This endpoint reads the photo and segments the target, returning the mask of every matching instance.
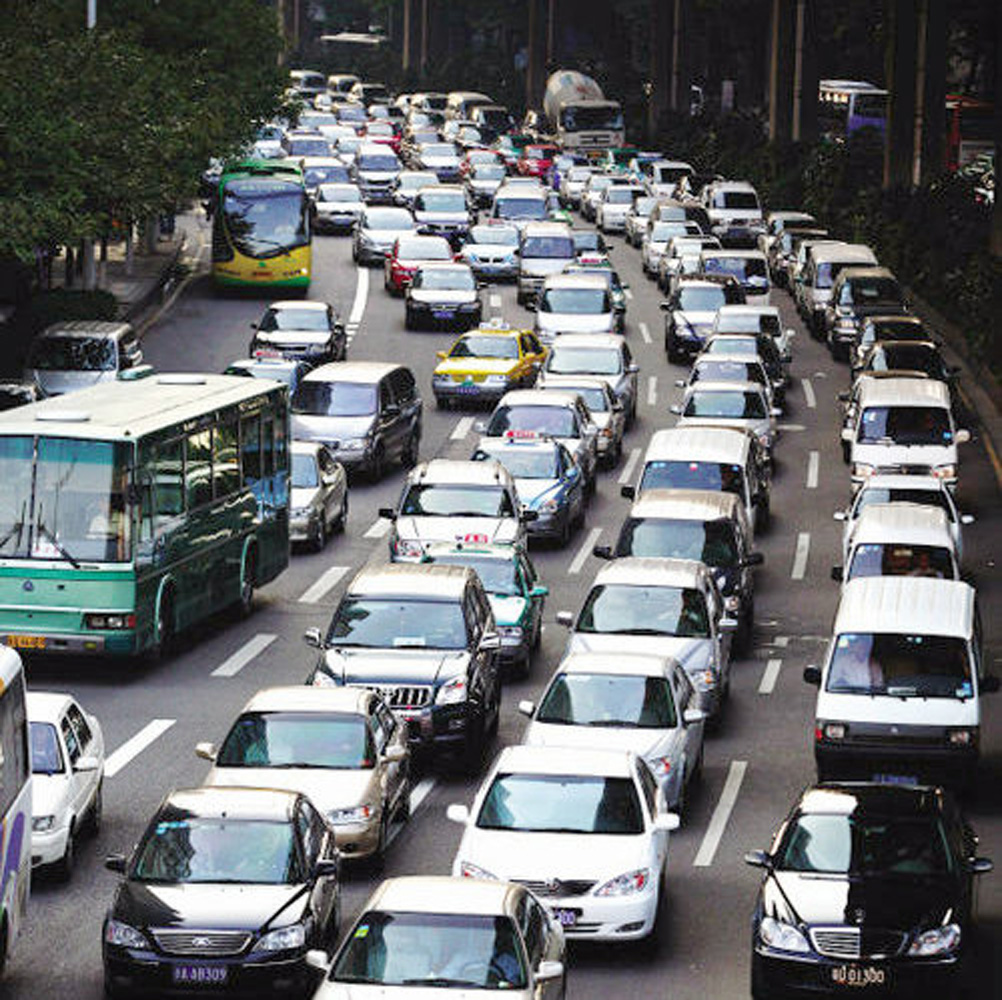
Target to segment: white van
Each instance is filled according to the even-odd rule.
[[[651,489],[708,490],[733,493],[743,502],[745,516],[756,533],[767,528],[770,514],[768,458],[753,433],[740,429],[721,426],[690,427],[663,428],[653,434],[641,465],[637,484],[621,486],[621,494],[628,499],[636,499]]]
[[[960,563],[946,513],[943,509],[920,504],[900,503],[879,503],[868,505],[859,516],[850,540],[845,565],[832,567],[832,579],[846,583],[865,577],[896,576],[927,577],[952,580],[960,580]]]
[[[933,475],[952,487],[957,483],[958,445],[970,441],[970,431],[955,427],[950,405],[949,387],[938,380],[907,377],[867,379],[860,391],[858,405],[852,424],[842,429],[842,440],[848,444],[852,483],[856,488],[878,470]]]
[[[980,620],[974,587],[960,581],[902,577],[870,577],[848,582],[841,599],[824,665],[805,667],[804,680],[818,686],[815,728],[815,757],[820,781],[843,777],[897,783],[929,783],[966,784],[973,778],[979,757],[982,694],[998,691],[999,678],[983,673]]]
[[[804,282],[803,299],[803,313],[809,329],[815,337],[823,335],[825,311],[829,304],[837,277],[841,270],[848,267],[878,266],[878,261],[872,249],[864,244],[836,244],[828,246],[818,246],[812,249],[804,273],[795,280]]]

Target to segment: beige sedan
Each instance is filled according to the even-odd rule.
[[[337,847],[345,858],[373,856],[378,862],[385,852],[392,821],[408,819],[410,802],[409,752],[404,728],[377,693],[362,688],[289,686],[261,690],[250,699],[218,748],[210,743],[198,743],[195,754],[214,763],[204,785],[276,788],[303,792],[335,827]]]
[[[290,539],[293,543],[306,541],[316,552],[323,549],[331,531],[344,531],[348,512],[348,484],[345,469],[331,454],[327,447],[319,442],[294,440],[291,449],[292,458],[290,512]]]

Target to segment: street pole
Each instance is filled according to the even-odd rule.
[[[96,271],[94,242],[92,238],[84,238],[82,242],[82,282],[84,290],[94,290],[97,286],[97,275]],[[97,18],[97,0],[87,0],[87,31],[92,31],[96,28]]]

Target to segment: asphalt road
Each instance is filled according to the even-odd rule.
[[[671,840],[669,917],[663,937],[649,954],[628,946],[571,948],[570,996],[582,1000],[629,994],[638,998],[735,998],[748,996],[749,922],[758,876],[741,862],[745,850],[766,846],[794,797],[813,777],[811,734],[815,690],[802,682],[802,667],[819,661],[838,597],[828,571],[837,558],[841,527],[830,515],[849,498],[849,475],[839,456],[836,392],[847,385],[847,373],[802,329],[785,293],[774,293],[797,332],[783,436],[778,445],[770,530],[757,543],[766,560],[759,572],[754,653],[734,666],[731,699],[720,728],[708,739],[704,780],[690,800],[685,825]],[[81,999],[101,997],[100,923],[117,877],[102,868],[105,853],[130,849],[165,791],[201,782],[208,765],[193,756],[195,742],[220,739],[245,701],[262,686],[303,681],[315,655],[300,640],[305,628],[325,625],[347,576],[367,560],[387,558],[376,508],[395,501],[403,476],[396,469],[379,484],[353,483],[348,531],[319,554],[296,554],[285,574],[258,594],[256,613],[243,622],[222,616],[198,630],[171,661],[154,666],[65,659],[30,663],[32,688],[71,690],[102,722],[109,751],[123,747],[105,784],[104,823],[99,835],[81,846],[75,878],[66,886],[40,875],[33,886],[28,925],[9,968],[2,994],[12,1000],[70,996]],[[680,395],[673,382],[685,372],[665,362],[658,291],[640,272],[639,253],[617,238],[613,261],[631,287],[627,331],[642,373],[639,414],[619,467],[603,474],[584,527],[565,550],[537,549],[532,555],[549,590],[542,647],[528,680],[505,688],[500,743],[517,743],[524,728],[517,701],[537,695],[560,657],[566,634],[553,620],[560,609],[576,610],[599,564],[589,553],[597,535],[610,543],[628,507],[618,488],[653,430],[674,423],[667,407]],[[471,414],[436,411],[429,383],[436,351],[451,343],[448,333],[405,333],[402,303],[383,292],[381,271],[357,271],[347,238],[319,237],[315,244],[315,278],[309,297],[334,301],[351,324],[350,357],[407,360],[425,394],[423,456],[467,457],[475,444]],[[217,371],[244,353],[263,301],[218,296],[205,276],[194,278],[144,336],[145,356],[158,370]],[[1002,506],[993,470],[980,444],[963,451],[959,506],[978,518],[966,531],[967,568],[979,586],[986,629],[988,667],[1002,674],[1002,595],[996,565],[1002,558]],[[415,790],[416,811],[407,827],[396,831],[385,874],[448,873],[461,830],[444,818],[447,803],[471,801],[477,782],[431,767]],[[986,854],[1002,864],[1002,743],[1002,693],[986,707],[984,780],[968,806]],[[1002,939],[1002,872],[981,881],[983,997],[1000,995],[1002,960],[991,955]],[[485,313],[530,326],[530,315],[516,305],[513,286],[491,287]],[[345,924],[377,881],[371,872],[353,871],[344,885]],[[247,661],[236,673],[213,675],[221,663]],[[195,241],[209,242],[204,223],[193,222]]]

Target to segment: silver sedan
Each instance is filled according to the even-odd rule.
[[[317,442],[293,440],[292,447],[290,538],[292,542],[308,542],[316,552],[322,550],[331,531],[343,531],[348,513],[348,494],[347,477],[343,466],[335,460],[326,446]]]

